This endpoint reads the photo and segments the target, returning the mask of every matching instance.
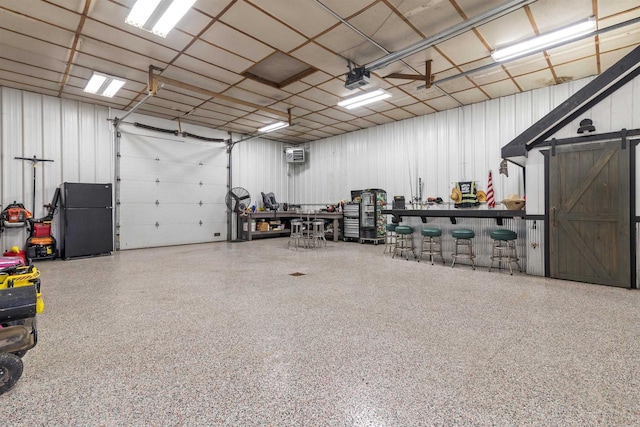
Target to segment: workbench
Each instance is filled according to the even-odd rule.
[[[265,237],[270,236],[272,237],[290,235],[290,228],[286,227],[281,230],[259,231],[252,231],[251,223],[255,220],[257,221],[262,220],[268,221],[277,220],[283,220],[300,219],[304,220],[323,219],[333,221],[333,241],[338,241],[339,227],[339,222],[343,217],[343,213],[339,212],[308,212],[280,211],[259,211],[248,214],[239,216],[239,233],[242,233],[243,240],[251,241],[255,237]]]

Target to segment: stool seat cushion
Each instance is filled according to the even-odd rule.
[[[398,225],[397,224],[389,223],[385,226],[386,231],[395,231]]]
[[[424,227],[426,228],[422,228],[421,232],[422,236],[435,237],[440,237],[442,233],[441,229],[437,228],[429,227]]]
[[[398,234],[404,234],[402,235],[412,234],[413,232],[413,227],[404,225],[400,225],[396,227],[395,232]]]
[[[475,233],[473,230],[467,229],[455,229],[457,230],[453,230],[452,235],[453,238],[460,239],[470,239],[475,237]]]
[[[508,241],[517,239],[517,234],[513,231],[506,229],[499,229],[491,232],[490,235],[491,239],[496,240]]]

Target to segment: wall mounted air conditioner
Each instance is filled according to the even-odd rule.
[[[305,163],[305,152],[304,148],[285,148],[285,158],[287,163]]]

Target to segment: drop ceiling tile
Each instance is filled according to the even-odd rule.
[[[398,107],[402,107],[406,105],[414,104],[417,100],[413,95],[401,89],[397,88],[393,88],[388,90],[393,96],[387,100],[390,104]]]
[[[509,79],[509,75],[500,65],[475,73],[468,75],[477,85],[487,85],[493,83],[500,82],[506,79]]]
[[[376,125],[375,123],[370,121],[363,118],[358,118],[356,119],[349,122],[349,123],[359,128],[359,129],[363,129],[375,126]]]
[[[347,1],[341,0],[322,0],[322,3],[335,13],[341,17],[345,19],[355,14],[360,13],[364,11],[373,4],[377,2],[374,0],[351,0]]]
[[[226,122],[233,121],[239,117],[232,115],[214,111],[207,109],[199,109],[201,108],[195,110],[193,114],[199,117],[205,117],[214,119]]]
[[[340,98],[330,93],[320,89],[316,88],[310,88],[310,89],[299,94],[299,96],[322,104],[326,106],[333,106],[337,104],[340,100]]]
[[[121,89],[113,98],[108,98],[100,96],[87,93],[83,91],[83,88],[78,88],[70,86],[66,86],[64,90],[64,98],[71,98],[72,96],[76,96],[86,102],[94,104],[114,106],[118,105],[120,107],[117,109],[122,109],[130,102],[130,98],[120,96],[124,93]]]
[[[220,0],[210,1],[198,1],[194,4],[193,8],[198,11],[211,17],[215,17],[219,15],[228,5],[233,3],[237,0]]]
[[[314,37],[339,22],[339,21],[314,2],[297,2],[293,8],[291,3],[286,1],[258,0],[247,0],[264,11],[266,13],[282,21],[299,32],[310,38]],[[308,17],[313,17],[313,19],[300,19],[301,16]]]
[[[349,96],[353,92],[345,87],[345,81],[339,78],[335,78],[319,85],[318,88],[330,93],[340,98],[344,98]]]
[[[384,112],[385,116],[389,117],[394,120],[402,120],[414,117],[416,116],[411,112],[404,109],[397,109],[391,110]]]
[[[438,87],[448,93],[458,92],[469,89],[476,86],[468,78],[464,77],[453,79],[442,83],[438,83]]]
[[[40,55],[34,55],[26,51],[11,46],[3,45],[0,51],[0,58],[18,63],[46,69],[59,72],[64,72],[66,68],[66,62],[61,58],[56,58]]]
[[[344,59],[319,45],[314,43],[310,43],[295,51],[291,52],[291,56],[292,56],[310,65],[315,68],[323,71],[331,75],[337,75],[346,74],[348,71],[348,67],[346,62]]]
[[[597,65],[596,56],[590,57],[575,61],[570,62],[560,65],[555,66],[554,69],[557,77],[563,81],[576,80],[595,75],[597,75]]]
[[[80,21],[80,15],[61,7],[43,2],[39,2],[36,7],[34,4],[28,1],[10,1],[8,2],[3,2],[3,10],[0,14],[0,25],[5,27],[5,20],[11,20],[17,23],[25,22],[28,16],[31,23],[27,22],[23,29],[29,32],[36,30],[39,27],[48,27],[52,33],[57,30],[53,26],[61,27],[74,33]],[[34,25],[33,20],[41,21],[45,25]],[[59,31],[63,30],[57,29]]]
[[[608,52],[601,53],[600,57],[601,65],[603,70],[609,68],[626,55],[632,51],[635,46],[631,46],[626,48],[625,48]]]
[[[384,115],[379,113],[375,113],[375,114],[368,115],[363,117],[365,119],[375,123],[375,124],[379,125],[387,123],[391,120],[390,117]]]
[[[347,121],[351,120],[355,118],[355,116],[346,112],[339,110],[336,108],[332,108],[321,111],[321,114],[332,118],[338,121]]]
[[[515,78],[520,87],[525,91],[547,86],[553,82],[554,82],[552,72],[548,69],[544,69],[537,72],[519,76]]]
[[[295,94],[302,92],[309,89],[310,87],[309,85],[300,81],[298,81],[290,84],[282,88],[282,90],[290,93]]]
[[[451,93],[458,101],[465,105],[476,103],[488,100],[488,98],[482,91],[477,88],[472,88],[459,92]]]
[[[309,85],[314,86],[320,85],[320,84],[329,80],[332,79],[332,76],[328,74],[321,71],[317,71],[312,74],[302,79],[301,81]]]
[[[243,101],[249,102],[266,107],[272,105],[274,101],[271,99],[263,95],[245,90],[238,87],[230,87],[228,90],[224,91],[224,94]]]
[[[47,88],[43,87],[37,87],[29,84],[18,82],[16,81],[15,76],[11,75],[9,80],[0,77],[0,86],[4,86],[16,89],[26,90],[25,91],[41,93],[47,95],[54,96],[54,97],[58,95],[58,89]]]
[[[254,62],[244,58],[205,42],[198,40],[185,51],[185,54],[192,56],[206,62],[214,64],[223,64],[225,69],[239,74],[243,72],[254,64]]]
[[[236,124],[237,124],[246,126],[250,128],[252,128],[256,131],[260,128],[264,126],[266,124],[263,122],[258,122],[244,118],[238,118],[232,121]]]
[[[56,81],[44,80],[39,78],[24,74],[16,74],[10,71],[0,69],[0,80],[11,81],[25,85],[36,87],[40,87],[51,90],[59,91],[59,85]]]
[[[211,44],[236,54],[247,59],[257,62],[272,54],[275,50],[260,41],[242,33],[235,29],[223,23],[217,22],[200,37]]]
[[[318,111],[323,110],[327,107],[325,105],[314,102],[314,101],[303,98],[297,95],[291,97],[286,101],[290,102],[297,107],[299,106],[302,108],[312,111]]]
[[[458,107],[461,105],[455,101],[447,96],[440,96],[442,97],[431,99],[427,102],[431,107],[438,111],[441,111]]]
[[[461,22],[462,19],[454,7],[447,1],[402,0],[391,0],[391,2],[419,31],[427,37],[434,35]]]
[[[608,0],[597,0],[598,14],[600,18],[606,17],[620,13],[626,11],[630,11],[635,9],[637,13],[638,4],[637,0],[618,0],[614,1]]]
[[[542,53],[538,53],[521,59],[505,63],[504,62],[504,66],[507,70],[512,76],[523,75],[534,72],[537,72],[548,67],[547,61]]]
[[[224,126],[226,122],[214,119],[200,117],[196,115],[190,115],[183,119],[182,118],[183,123],[188,123],[205,127],[210,127],[216,128]]]
[[[189,92],[183,90],[179,88],[174,88],[166,86],[159,90],[155,96],[156,97],[173,101],[181,103],[186,105],[197,106],[209,99],[207,96],[199,93]]]
[[[325,126],[324,124],[314,121],[310,120],[305,117],[306,118],[301,118],[294,120],[294,123],[296,123],[309,129],[316,129]]]
[[[272,18],[249,4],[242,2],[237,2],[222,16],[221,21],[244,32],[269,45],[275,47],[284,52],[288,52],[306,42],[306,38],[302,36],[298,33],[280,24]]]
[[[514,94],[519,92],[519,90],[515,84],[511,79],[506,79],[501,81],[500,81],[483,85],[482,87],[484,91],[488,93],[491,97],[493,99]]]
[[[135,53],[147,58],[143,59],[148,63],[152,57],[164,62],[169,62],[178,54],[177,50],[169,48],[137,36],[121,31],[116,30],[99,22],[87,20],[83,29],[83,39],[81,45],[81,50],[88,42],[116,52],[126,51],[128,54]],[[107,52],[104,53],[108,56]]]
[[[321,130],[311,130],[306,134],[314,136],[318,138],[326,138],[331,136],[332,135],[328,133]]]
[[[417,116],[420,116],[430,114],[435,112],[435,110],[430,107],[422,102],[419,102],[414,104],[405,106],[403,108],[408,111]]]
[[[139,70],[146,70],[153,61],[152,59],[118,47],[106,44],[93,39],[84,38],[82,43],[77,51],[85,54],[100,58],[113,64],[125,64],[129,67],[135,68]],[[108,72],[108,70],[103,70],[103,72]]]
[[[359,129],[359,127],[354,125],[350,123],[337,123],[332,126],[347,132],[351,132],[355,131]]]
[[[122,77],[128,81],[134,81],[140,83],[146,83],[148,78],[148,73],[146,70],[134,69],[125,64],[114,63],[108,60],[79,52],[76,55],[72,71],[74,75],[86,78],[90,78],[94,70],[118,77]]]
[[[164,108],[173,111],[177,115],[182,115],[187,113],[191,111],[195,106],[180,103],[169,100],[156,97],[152,97],[145,103],[152,105]]]
[[[236,85],[237,87],[277,100],[282,100],[286,99],[292,95],[283,90],[275,88],[271,86],[263,84],[247,78]]]
[[[306,114],[305,119],[325,125],[330,125],[334,124],[338,122],[338,120],[331,118],[319,113],[313,113],[308,115],[307,116]]]
[[[198,74],[227,85],[235,84],[245,78],[232,72],[216,66],[210,63],[205,62],[192,57],[182,55],[173,64],[173,66],[167,67],[165,72],[163,74],[176,71],[176,69],[182,69],[183,72],[186,71],[192,72],[192,74]],[[221,90],[218,84],[216,89],[213,89],[203,85],[203,87],[207,89],[217,91]]]
[[[41,41],[24,35],[5,30],[0,27],[0,40],[2,40],[3,47],[9,40],[11,48],[19,49],[37,56],[43,56],[46,58],[53,58],[54,60],[58,60],[62,58],[66,59],[69,55],[69,49],[52,44],[45,41]],[[0,55],[2,55],[2,51],[0,51]]]
[[[479,27],[478,31],[492,49],[509,45],[535,36],[535,32],[524,10],[520,9],[507,15],[489,22]]]
[[[459,65],[482,59],[490,54],[474,32],[468,31],[456,37],[438,44],[438,48],[450,59],[454,62],[455,65]]]
[[[528,6],[541,34],[561,28],[587,18],[593,14],[593,6],[591,1],[577,0],[566,0],[562,1],[554,1],[534,2]]]
[[[391,52],[405,48],[422,40],[422,38],[415,30],[399,17],[384,3],[380,2],[360,14],[349,20],[350,23],[379,44]],[[386,53],[380,50],[380,56]]]
[[[595,46],[592,40],[583,40],[574,42],[558,48],[547,51],[551,62],[554,66],[571,62],[593,56],[596,54]]]
[[[613,30],[601,35],[599,39],[601,52],[606,52],[621,48],[625,48],[628,46],[636,45],[640,39],[640,24],[635,24],[637,25],[630,26],[617,30]]]
[[[406,92],[410,95],[417,100],[424,101],[442,96],[442,92],[434,87],[427,89],[424,87],[418,89],[419,84],[414,83],[401,86],[402,91]]]
[[[27,64],[19,63],[0,57],[0,70],[7,72],[30,76],[50,81],[58,84],[62,80],[63,72],[49,70],[39,67],[35,67]]]

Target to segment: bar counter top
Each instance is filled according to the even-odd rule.
[[[482,206],[475,208],[444,209],[435,204],[427,209],[386,209],[382,210],[383,214],[394,216],[394,222],[400,222],[402,217],[420,217],[423,223],[427,223],[427,218],[432,217],[448,217],[454,225],[456,222],[455,218],[496,218],[496,221],[500,224],[503,218],[526,218],[526,210],[509,210],[500,208],[488,209]]]

